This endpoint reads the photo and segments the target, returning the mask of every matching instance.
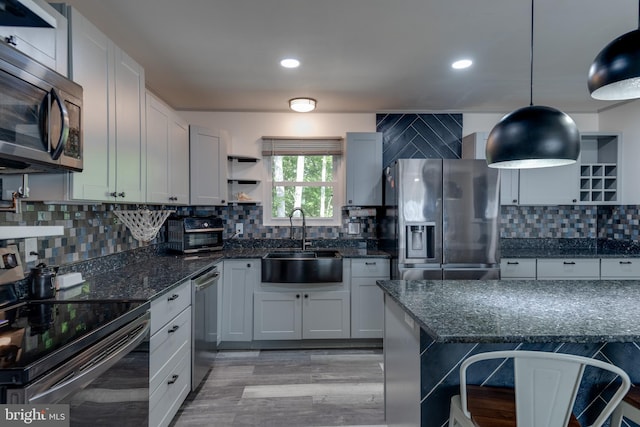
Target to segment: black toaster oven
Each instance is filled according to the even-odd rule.
[[[221,218],[210,216],[206,217],[198,216],[186,216],[182,217],[174,216],[167,219],[167,242],[169,251],[184,253],[184,254],[215,251],[223,250],[223,234],[224,224]]]

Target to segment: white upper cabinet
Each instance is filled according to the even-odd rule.
[[[70,174],[71,199],[124,202],[146,202],[145,78],[143,68],[74,9],[70,8],[68,14],[71,31],[71,78],[84,88],[83,118],[84,146],[83,154],[84,172]]]
[[[0,26],[0,38],[22,52],[46,66],[65,76],[68,76],[68,32],[67,19],[53,7],[43,0],[32,0],[48,17],[51,21],[55,23],[55,27],[22,27]]]
[[[382,204],[382,169],[383,165],[382,150],[382,132],[355,132],[346,134],[346,206],[378,206]]]
[[[183,120],[168,106],[148,91],[146,96],[147,132],[147,202],[151,203],[172,204],[180,204],[185,205],[189,203],[189,131],[188,124]]]
[[[517,205],[519,202],[519,171],[511,169],[502,169],[499,171],[500,181],[500,205]],[[462,158],[467,159],[486,159],[486,143],[488,136],[488,132],[479,132],[465,136],[462,141]]]
[[[190,205],[207,206],[223,205],[227,203],[228,183],[227,148],[229,137],[227,131],[216,131],[197,126],[190,126],[189,148],[190,154]]]
[[[519,171],[519,205],[566,205],[577,204],[579,199],[578,185],[579,163],[575,163],[570,165],[553,167],[530,169],[523,169]]]

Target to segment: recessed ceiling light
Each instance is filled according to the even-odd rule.
[[[282,60],[281,59],[280,64],[281,66],[287,68],[295,68],[299,67],[300,63],[300,61],[294,58],[286,58]]]
[[[473,61],[469,59],[464,59],[453,62],[451,66],[455,69],[464,69],[470,67],[473,63]]]

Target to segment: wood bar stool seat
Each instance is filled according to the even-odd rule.
[[[611,422],[611,427],[620,427],[622,424],[622,419],[623,417],[637,424],[640,424],[640,387],[636,386],[632,386],[612,415]]]
[[[467,385],[467,395],[469,412],[473,414],[472,419],[478,427],[517,427],[516,422],[516,413],[515,390],[511,388],[493,387],[483,387],[475,385]],[[575,416],[571,414],[568,427],[581,427]]]

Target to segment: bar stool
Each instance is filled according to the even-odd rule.
[[[591,366],[614,373],[620,378],[621,383],[612,397],[603,408],[591,427],[600,427],[609,417],[630,388],[630,379],[623,370],[611,364],[585,357],[565,354],[536,351],[500,351],[476,354],[464,360],[460,368],[460,394],[452,397],[450,410],[449,427],[457,425],[465,427],[551,427],[580,426],[572,411],[585,367]],[[467,385],[466,377],[468,367],[477,362],[492,359],[513,359],[515,389],[509,388]]]
[[[626,418],[637,424],[640,424],[640,388],[637,386],[633,386],[624,397],[622,401],[614,411],[611,418],[611,427],[620,427],[622,424],[622,417]]]

